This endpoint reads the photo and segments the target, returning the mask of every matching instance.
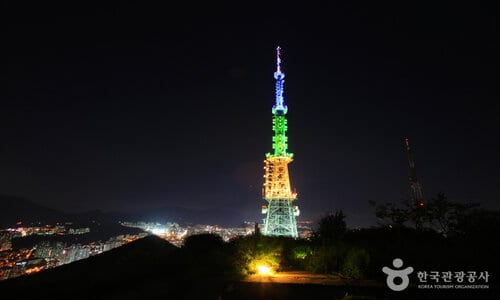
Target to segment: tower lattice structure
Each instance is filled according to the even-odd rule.
[[[405,141],[409,164],[409,186],[411,195],[411,199],[417,204],[422,206],[424,202],[423,201],[423,197],[422,188],[419,180],[416,173],[415,162],[412,149],[409,142],[409,140],[406,136]]]
[[[277,46],[277,68],[274,77],[276,80],[276,100],[275,104],[272,108],[272,119],[274,135],[272,139],[272,146],[273,152],[266,154],[264,170],[263,199],[268,203],[262,207],[262,213],[265,214],[263,234],[271,236],[281,236],[298,237],[296,219],[299,214],[299,210],[297,206],[293,205],[293,201],[297,199],[297,194],[292,191],[288,168],[288,164],[293,161],[293,154],[288,152],[287,122],[286,116],[288,109],[284,102],[283,92],[285,75],[281,70],[281,48]]]

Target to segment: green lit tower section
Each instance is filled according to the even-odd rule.
[[[277,46],[277,69],[274,75],[276,82],[276,100],[275,104],[272,108],[273,122],[273,128],[274,135],[272,139],[272,144],[273,152],[266,154],[264,170],[263,199],[268,203],[262,207],[262,213],[265,214],[263,234],[271,236],[285,236],[298,238],[296,218],[299,214],[299,210],[297,206],[293,205],[293,201],[297,199],[297,194],[292,192],[288,169],[288,164],[293,161],[293,154],[288,152],[287,122],[286,116],[288,109],[284,102],[283,94],[284,80],[285,75],[281,70],[281,49]]]

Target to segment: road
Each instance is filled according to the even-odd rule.
[[[244,279],[245,282],[266,283],[300,284],[313,284],[324,285],[347,286],[381,287],[385,285],[383,283],[372,280],[349,280],[335,274],[316,274],[299,271],[294,272],[278,272],[271,275],[263,275],[257,274],[251,275]]]

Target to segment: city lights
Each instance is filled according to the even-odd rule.
[[[178,246],[182,245],[186,237],[196,234],[210,233],[220,235],[224,241],[228,241],[233,238],[252,234],[255,224],[252,222],[244,222],[246,225],[239,227],[225,227],[217,225],[211,225],[203,224],[188,226],[182,226],[173,222],[168,222],[164,224],[149,222],[121,222],[122,226],[138,228],[158,236],[159,237],[166,240],[174,245]]]
[[[71,223],[64,223],[66,224],[31,225],[15,228],[0,229],[0,281],[21,276],[27,274],[32,274],[100,254],[146,236],[146,233],[132,234],[125,234],[111,237],[106,240],[98,240],[85,243],[77,242],[64,242],[51,240],[51,237],[68,235],[73,236],[88,234],[91,230],[87,227],[72,227]],[[35,235],[48,238],[46,240],[42,240],[33,244],[33,246],[17,248],[13,247],[12,240],[31,235]]]

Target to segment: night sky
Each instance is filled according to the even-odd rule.
[[[275,47],[281,45],[285,80],[285,100],[289,108],[289,148],[296,156],[290,167],[292,184],[298,193],[302,219],[314,219],[330,210],[343,209],[351,226],[374,224],[375,219],[368,201],[398,201],[408,198],[408,163],[402,139],[408,135],[413,146],[417,169],[426,198],[443,191],[451,200],[480,202],[484,208],[500,209],[500,161],[498,73],[498,20],[493,8],[472,2],[462,6],[456,2],[440,5],[416,2],[383,4],[378,1],[309,6],[290,6],[287,1],[257,5],[248,0],[227,4],[146,5],[141,1],[100,4],[88,2],[27,5],[23,0],[3,2],[3,72],[0,113],[0,193],[26,197],[38,203],[72,213],[96,208],[106,211],[136,211],[168,206],[229,209],[251,221],[260,220],[261,194],[264,155],[271,150],[271,110],[274,100]]]

